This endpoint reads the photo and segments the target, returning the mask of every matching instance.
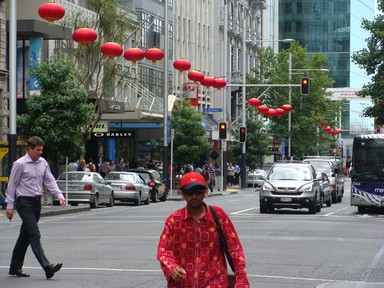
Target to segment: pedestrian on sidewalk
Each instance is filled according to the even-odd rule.
[[[216,225],[209,207],[204,202],[204,198],[208,196],[208,191],[205,179],[200,173],[194,172],[190,172],[182,177],[180,184],[180,193],[186,202],[186,206],[170,214],[165,222],[165,226],[159,240],[157,255],[159,261],[167,282],[167,287],[172,288],[209,287],[228,287],[227,267],[225,255],[221,247],[217,230]],[[235,229],[230,219],[221,207],[215,206],[211,206],[214,210],[221,225],[235,269],[235,287],[239,287],[246,288],[250,287],[246,272],[246,263],[243,249]]]
[[[58,198],[61,206],[66,206],[66,200],[58,186],[46,160],[41,157],[43,150],[44,142],[40,137],[34,136],[27,141],[27,154],[15,161],[13,164],[6,193],[7,210],[6,208],[7,218],[11,221],[14,214],[14,209],[16,209],[22,221],[20,233],[14,248],[10,265],[9,274],[19,277],[30,277],[22,269],[26,252],[29,245],[30,245],[35,256],[44,270],[47,279],[52,278],[56,272],[61,269],[63,263],[55,264],[51,264],[46,257],[41,243],[41,239],[38,223],[41,211],[41,198],[43,195],[43,188],[46,188],[51,193],[53,197]]]

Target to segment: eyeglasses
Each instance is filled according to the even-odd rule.
[[[197,188],[193,189],[183,190],[183,193],[188,196],[192,196],[193,194],[200,195],[204,194],[205,193],[205,189],[203,188]]]

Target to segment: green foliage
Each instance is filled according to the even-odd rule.
[[[263,127],[262,121],[258,120],[253,117],[248,117],[246,121],[247,132],[246,147],[246,165],[251,169],[255,169],[263,165],[262,156],[266,154],[268,150],[268,135],[260,129],[264,128]],[[229,151],[231,152],[232,158],[229,162],[236,163],[241,163],[242,147],[242,143],[238,142],[235,142],[230,144]],[[233,135],[237,138],[239,134],[239,128],[231,131],[232,135]],[[255,108],[250,107],[247,109],[251,110],[251,114],[255,114]]]
[[[357,52],[353,53],[352,58],[353,62],[357,64],[361,68],[365,70],[368,75],[372,75],[371,82],[363,86],[363,89],[358,94],[359,96],[364,97],[370,96],[374,106],[368,107],[364,110],[364,116],[370,117],[374,117],[377,125],[383,125],[384,123],[384,76],[384,14],[383,16],[384,8],[384,1],[378,1],[378,9],[380,13],[375,17],[373,21],[369,21],[365,19],[362,22],[362,28],[367,31],[369,31],[371,35],[366,39],[367,47]]]
[[[171,119],[171,128],[173,128],[175,132],[174,145],[174,158],[176,163],[184,163],[188,162],[195,163],[200,159],[200,156],[205,154],[212,146],[207,137],[206,132],[202,124],[202,115],[184,101],[177,101],[174,106]]]
[[[319,125],[320,122],[324,121],[334,129],[338,128],[335,120],[339,113],[342,101],[334,101],[330,102],[326,90],[334,81],[328,76],[329,72],[319,71],[321,69],[327,68],[327,60],[325,55],[319,55],[315,54],[309,57],[306,48],[301,47],[297,42],[292,42],[290,48],[279,53],[275,54],[271,48],[263,48],[259,50],[259,54],[260,66],[254,70],[255,77],[247,76],[247,83],[258,84],[289,84],[289,67],[288,65],[289,53],[291,53],[291,73],[291,84],[300,84],[305,70],[307,71],[310,78],[310,94],[307,96],[300,96],[300,87],[292,87],[291,99],[291,103],[289,103],[289,87],[272,87],[266,91],[266,87],[257,87],[247,88],[247,99],[262,96],[262,104],[274,109],[286,104],[291,104],[293,108],[291,112],[291,155],[296,159],[301,159],[302,156],[311,154],[317,155],[319,146],[332,144],[335,140],[324,133]],[[272,119],[273,123],[269,132],[274,141],[281,141],[282,138],[288,139],[289,135],[288,126],[288,112],[280,118],[276,117]]]
[[[82,141],[82,128],[92,119],[93,104],[85,104],[85,101],[88,96],[87,91],[76,82],[75,69],[71,61],[64,59],[52,58],[48,62],[38,63],[30,73],[37,78],[41,87],[41,95],[30,95],[26,100],[27,114],[17,116],[18,123],[22,129],[22,134],[27,137],[35,135],[41,136],[44,140],[46,144],[44,149],[44,153],[48,159],[57,159],[58,155],[73,157],[77,156],[83,153],[85,148]]]
[[[119,100],[118,92],[120,90],[114,88],[128,78],[129,69],[122,69],[121,62],[115,61],[109,61],[107,57],[103,56],[100,51],[101,45],[106,42],[115,42],[121,45],[125,44],[124,41],[127,41],[132,26],[129,20],[126,12],[117,9],[117,0],[87,0],[88,8],[97,14],[97,17],[91,21],[89,17],[80,12],[76,14],[68,15],[65,19],[64,25],[75,30],[79,28],[87,27],[95,30],[98,35],[96,42],[86,45],[76,45],[72,39],[63,40],[60,54],[68,56],[74,63],[77,68],[76,73],[77,80],[89,91],[89,97],[84,101],[87,102],[91,99],[95,102],[93,115],[88,124],[84,126],[82,137],[84,144],[88,141],[95,126],[103,113],[100,109],[99,102],[103,99],[110,99],[112,96]]]

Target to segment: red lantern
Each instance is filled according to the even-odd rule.
[[[220,89],[225,87],[227,83],[225,79],[221,78],[216,78],[213,87],[219,89],[220,91]]]
[[[323,127],[327,126],[326,125],[326,123],[324,122],[320,122],[320,126]]]
[[[114,42],[107,42],[101,45],[101,53],[104,55],[109,57],[110,59],[110,60],[114,57],[118,57],[122,55],[123,51],[123,48],[118,44]]]
[[[63,18],[65,14],[65,10],[64,7],[58,4],[51,2],[50,3],[46,3],[41,5],[38,10],[38,13],[40,17],[48,21],[48,25],[51,26],[53,21],[55,21]]]
[[[181,72],[189,70],[191,67],[191,63],[188,61],[184,59],[178,59],[173,62],[173,67]]]
[[[342,128],[341,130],[340,128],[336,130],[337,134],[341,134],[342,132]]]
[[[145,57],[149,60],[151,60],[153,65],[157,63],[155,62],[158,61],[164,58],[164,53],[161,49],[157,48],[149,48],[145,53]]]
[[[270,109],[266,112],[266,116],[273,118],[273,117],[277,116],[276,110],[274,109]]]
[[[192,81],[196,82],[201,81],[204,79],[204,75],[203,73],[199,71],[194,70],[188,73],[188,78]]]
[[[214,77],[210,76],[205,76],[203,80],[200,81],[201,85],[202,85],[208,88],[212,86],[214,86],[216,81]]]
[[[260,106],[261,102],[259,99],[256,98],[252,98],[247,101],[249,105],[253,106],[251,107],[256,107]]]
[[[291,111],[292,110],[292,106],[289,104],[284,104],[281,108],[287,112]]]
[[[145,51],[139,48],[130,48],[126,50],[125,50],[124,54],[124,58],[129,61],[132,61],[134,65],[136,61],[139,61],[144,59],[145,55]]]
[[[324,132],[325,131],[329,133],[330,130],[331,132],[332,128],[329,126],[328,126],[324,128]]]
[[[285,114],[285,110],[281,108],[276,108],[275,110],[276,112],[276,116],[280,117],[284,115]]]
[[[89,28],[82,28],[75,30],[72,35],[72,38],[75,42],[80,43],[84,46],[86,46],[91,43],[95,42],[97,38],[97,33],[93,30]]]
[[[261,105],[256,109],[258,110],[260,114],[264,115],[265,114],[269,111],[269,107],[265,105]]]

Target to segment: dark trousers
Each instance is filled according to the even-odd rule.
[[[13,269],[21,269],[23,265],[26,252],[29,245],[31,245],[32,250],[36,258],[40,264],[44,268],[51,264],[46,257],[43,250],[41,243],[41,235],[37,224],[40,218],[41,208],[41,197],[18,197],[15,202],[17,211],[23,222],[21,226],[20,233],[14,248],[12,256],[10,268]]]

